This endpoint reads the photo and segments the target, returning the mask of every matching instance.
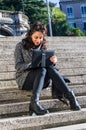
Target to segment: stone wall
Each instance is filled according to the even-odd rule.
[[[20,11],[12,12],[13,11],[0,10],[0,36],[4,36],[2,35],[7,36],[20,36],[25,34],[29,28],[28,19],[28,17],[21,12]]]

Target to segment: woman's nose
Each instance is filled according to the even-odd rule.
[[[40,43],[41,40],[39,39],[37,39],[37,43]]]

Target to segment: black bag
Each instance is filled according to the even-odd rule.
[[[52,50],[41,50],[33,49],[32,54],[32,68],[43,67],[48,67],[53,64],[50,60],[50,57],[54,55],[54,51]]]

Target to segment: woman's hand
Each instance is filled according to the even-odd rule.
[[[57,58],[54,54],[54,56],[50,57],[50,61],[54,64],[58,63],[57,62]]]

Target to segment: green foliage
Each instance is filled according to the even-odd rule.
[[[79,29],[75,28],[71,28],[67,21],[66,20],[66,15],[60,10],[56,7],[52,7],[51,12],[52,27],[52,30],[53,36],[84,36],[84,33]],[[48,29],[48,36],[49,34],[49,27]]]
[[[51,11],[51,19],[53,19],[57,20],[62,21],[66,20],[66,15],[60,10],[56,7],[53,7]]]
[[[7,10],[15,11],[13,10],[17,11],[20,11],[22,7],[21,0],[16,0],[18,1],[12,0],[2,0],[4,1],[0,2],[0,9]]]
[[[71,34],[69,35],[74,36],[85,36],[85,34],[78,28],[71,28]]]
[[[46,23],[47,17],[46,13],[47,15],[47,12],[46,5],[43,0],[38,0],[34,1],[36,0],[32,0],[28,1],[28,0],[25,2],[25,12],[26,14],[29,18],[32,24],[35,20],[39,20]]]
[[[69,31],[69,27],[70,29],[69,25],[66,20],[66,15],[60,10],[56,7],[53,7],[51,10],[51,16],[52,26],[52,30],[53,36],[67,36]],[[49,34],[49,27],[48,29],[48,36]]]

